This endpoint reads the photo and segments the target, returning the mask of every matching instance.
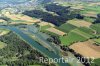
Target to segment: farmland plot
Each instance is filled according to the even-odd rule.
[[[97,43],[96,44],[100,45],[100,38],[99,39],[95,39],[93,40]]]
[[[92,23],[82,20],[74,19],[73,20],[69,20],[68,23],[73,25],[77,27],[90,27],[90,26]]]
[[[67,36],[64,36],[60,37],[60,39],[62,43],[62,44],[66,45],[70,45],[76,42],[84,41],[91,38],[95,37],[95,34],[92,33],[94,32],[90,29],[85,27],[79,27],[81,28],[77,28],[69,32]]]
[[[61,43],[64,45],[68,45],[67,46],[79,41],[85,41],[86,39],[86,38],[74,32],[70,32],[70,34],[69,32],[67,36],[60,36]]]
[[[46,29],[46,30],[54,33],[61,36],[65,36],[63,35],[67,34],[55,28],[50,28]]]
[[[80,54],[85,57],[91,57],[89,58],[93,57],[96,58],[100,58],[100,46],[97,46],[92,43],[93,42],[87,41],[85,42],[79,42],[72,45],[69,47],[72,49],[76,52]],[[84,49],[84,50],[83,51],[83,49]],[[87,51],[88,50],[90,51]]]
[[[94,24],[90,26],[90,27],[96,31],[96,34],[100,34],[100,24]]]
[[[62,25],[58,28],[61,30],[67,33],[76,28],[77,28],[77,27],[68,23],[66,23]]]

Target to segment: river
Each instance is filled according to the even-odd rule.
[[[41,45],[30,37],[26,34],[24,33],[19,29],[15,27],[5,26],[0,26],[0,28],[8,29],[14,32],[18,35],[29,44],[38,51],[43,54],[50,58],[54,58],[52,59],[57,58],[58,58],[58,59],[62,57],[58,56],[60,55],[55,53],[51,51],[50,51],[43,46]],[[58,66],[70,66],[66,63],[63,63],[61,62],[56,64],[60,65]],[[62,60],[61,59],[61,61],[62,61]]]

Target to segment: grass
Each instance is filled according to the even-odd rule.
[[[41,65],[28,65],[31,66],[43,66]]]
[[[100,66],[100,58],[98,59],[96,59],[92,62],[95,62],[90,65],[92,66]]]
[[[94,22],[96,20],[94,18],[86,17],[84,17],[84,20],[88,22]]]
[[[13,57],[9,58],[3,58],[3,61],[7,62],[10,61],[14,61],[18,60],[18,57]]]
[[[83,41],[87,39],[78,34],[73,32],[71,32],[67,35],[69,36],[60,36],[61,43],[64,45],[68,45],[67,46],[79,41]]]
[[[90,26],[92,29],[96,30],[97,34],[100,34],[100,23],[96,24],[94,24]]]
[[[2,49],[8,45],[0,41],[0,49]]]
[[[68,45],[67,46],[72,44],[76,42],[83,41],[84,41],[91,38],[95,37],[95,35],[94,35],[92,30],[88,28],[84,27],[79,27],[81,28],[77,28],[69,32],[67,36],[60,36],[61,43],[64,45]]]
[[[100,38],[99,39],[95,39],[93,40],[97,43],[96,44],[100,45]]]
[[[95,32],[93,32],[95,31],[91,29],[86,27],[82,27],[78,28],[72,31],[86,38],[87,39],[95,38],[96,36]]]
[[[94,33],[95,32],[91,29],[86,27],[81,27],[77,29],[81,31],[82,31],[90,35],[95,36]]]
[[[8,34],[10,31],[6,29],[0,29],[0,36],[2,36]]]
[[[62,25],[59,27],[60,30],[66,32],[67,33],[76,28],[78,28],[76,26],[66,23]]]
[[[93,36],[91,35],[86,33],[77,29],[76,29],[72,31],[82,36],[87,39],[89,39],[89,38]]]
[[[1,66],[8,66],[6,65],[0,65]]]
[[[27,21],[21,20],[9,20],[12,22],[25,22]]]
[[[47,30],[45,30],[52,27],[49,25],[45,25],[47,26],[41,26],[41,30],[40,31],[49,35],[59,36],[59,35],[54,33]]]
[[[90,11],[96,12],[97,14],[100,13],[100,6],[86,6],[84,10],[80,12],[83,14],[84,14]]]
[[[45,30],[51,27],[50,25],[45,25],[47,26],[41,26],[41,31],[44,30]]]
[[[95,39],[96,42],[100,43],[100,37],[99,39]]]
[[[66,22],[77,27],[88,27],[92,24],[91,23],[81,19],[71,19],[73,20],[68,20],[70,21]]]
[[[52,32],[45,30],[40,31],[49,35],[59,36],[59,35]]]

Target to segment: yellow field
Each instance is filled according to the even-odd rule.
[[[90,11],[84,14],[81,14],[88,17],[97,17],[97,16],[96,12]]]
[[[47,22],[41,22],[39,23],[38,24],[38,25],[43,26],[49,25],[49,23]]]
[[[26,22],[20,22],[23,23],[28,24],[32,24],[40,21],[40,19],[34,19],[28,16],[21,14],[12,14],[9,12],[5,12],[5,14],[4,15],[12,20],[16,21],[17,20],[21,20]],[[12,22],[14,23],[10,23],[12,24],[16,24],[16,22]],[[19,21],[18,24],[20,23]]]
[[[71,24],[77,27],[90,27],[90,26],[92,23],[82,20],[74,19],[73,20],[69,20],[67,23]]]
[[[12,25],[17,24],[25,24],[29,25],[39,21],[41,20],[35,20],[32,22],[26,22],[28,21],[20,22],[13,22],[9,23]]]
[[[85,57],[89,57],[100,58],[100,49],[99,51],[100,47],[100,46],[97,46],[92,43],[93,42],[87,41],[85,42],[79,42],[72,45],[69,47],[72,49],[76,52],[80,54]]]
[[[45,29],[53,33],[57,34],[61,36],[65,36],[63,35],[67,34],[57,29],[52,27],[52,28]]]
[[[20,20],[31,21],[32,23],[33,19],[32,18],[25,15],[19,14],[11,14],[10,12],[6,12],[4,15],[8,17],[13,20]]]
[[[84,6],[80,5],[71,7],[72,9],[83,10],[84,10]]]
[[[93,6],[100,5],[100,2],[95,2],[97,3],[89,3],[88,7],[89,6]]]
[[[5,20],[1,19],[0,18],[0,22],[5,22]]]
[[[1,31],[0,29],[0,36],[2,36],[9,33],[9,31],[4,30],[6,31]]]
[[[51,25],[49,26],[54,27],[56,26],[52,24],[52,23],[40,21],[41,22],[37,23],[38,25],[42,26]]]

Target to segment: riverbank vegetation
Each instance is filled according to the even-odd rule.
[[[40,63],[39,61],[39,57],[45,57],[43,55],[35,50],[28,44],[20,38],[19,39],[19,35],[18,37],[15,33],[11,32],[9,34],[1,36],[0,39],[0,41],[3,43],[0,43],[0,47],[1,47],[1,44],[4,43],[5,43],[4,46],[6,43],[6,46],[4,47],[2,46],[1,50],[0,48],[0,65],[17,66],[15,65],[20,66],[21,65],[22,66],[35,65],[35,64],[42,65],[47,65],[51,66],[52,64],[51,65],[47,64]]]

